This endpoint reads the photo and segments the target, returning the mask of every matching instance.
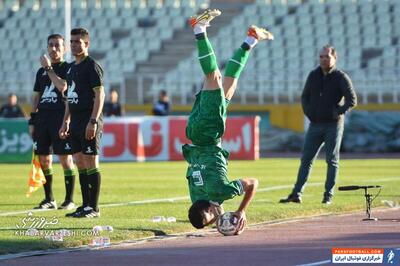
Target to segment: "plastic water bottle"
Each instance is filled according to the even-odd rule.
[[[61,242],[63,241],[63,236],[61,235],[49,235],[45,236],[45,239],[50,241]]]
[[[176,218],[171,216],[172,217],[169,217],[165,220],[170,223],[175,223],[176,222]]]
[[[92,239],[89,243],[90,246],[100,247],[105,246],[109,246],[110,244],[110,238],[106,237],[99,237]]]
[[[157,216],[153,217],[152,221],[155,222],[162,222],[166,221],[166,218],[163,216]]]
[[[113,227],[109,225],[105,225],[101,226],[99,225],[95,225],[97,226],[94,226],[92,230],[95,231],[107,231],[111,232],[113,231]]]
[[[26,230],[26,235],[29,236],[35,236],[39,235],[39,231],[35,228],[30,228]]]

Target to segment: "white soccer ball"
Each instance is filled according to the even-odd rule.
[[[234,214],[234,212],[225,212],[225,213],[219,216],[216,223],[218,232],[226,236],[231,236],[240,234],[244,230],[245,220],[243,220],[240,224],[238,219]]]

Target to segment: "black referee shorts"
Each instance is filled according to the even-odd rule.
[[[64,110],[39,110],[35,118],[34,127],[33,139],[34,145],[34,150],[35,154],[40,155],[48,155],[53,153],[59,155],[65,155],[72,154],[72,147],[68,139],[64,140],[59,138],[59,130],[62,124],[64,114]]]
[[[95,137],[91,140],[87,140],[85,136],[86,132],[86,128],[89,122],[91,115],[92,111],[88,112],[87,110],[82,112],[77,114],[78,113],[71,114],[70,131],[70,141],[72,148],[73,154],[80,152],[86,155],[99,155],[100,151],[100,142],[102,134],[103,128],[103,124],[102,117],[99,118],[96,132]]]

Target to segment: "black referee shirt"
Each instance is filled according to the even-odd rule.
[[[82,61],[78,64],[74,62],[70,64],[68,69],[66,78],[68,86],[67,98],[70,112],[75,113],[86,110],[92,110],[94,104],[95,94],[93,89],[97,87],[103,86],[103,70],[99,64],[92,58],[89,56]]]
[[[40,68],[37,72],[34,86],[33,90],[40,93],[41,97],[38,106],[38,110],[65,110],[65,97],[62,92],[59,91],[51,81],[47,73],[44,68]],[[69,65],[65,62],[59,62],[61,63],[52,64],[55,73],[62,79],[66,80],[66,72]]]

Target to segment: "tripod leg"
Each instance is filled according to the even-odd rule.
[[[371,195],[367,193],[367,189],[365,189],[366,206],[366,210],[367,218],[363,219],[363,221],[376,221],[379,219],[375,218],[371,218],[371,205],[372,201],[371,199]]]

